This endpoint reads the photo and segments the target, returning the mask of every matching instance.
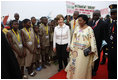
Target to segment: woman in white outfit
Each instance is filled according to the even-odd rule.
[[[59,70],[58,71],[62,70],[63,68],[63,63],[64,61],[64,65],[66,68],[68,61],[67,63],[67,59],[68,53],[66,52],[69,52],[70,40],[70,31],[69,26],[67,26],[64,22],[64,17],[61,15],[57,15],[57,17],[56,17],[58,21],[58,26],[56,26],[54,30],[53,43],[53,51],[57,53],[58,60],[59,66]]]

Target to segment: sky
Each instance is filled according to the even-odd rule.
[[[34,16],[38,19],[43,16],[48,16],[49,14],[52,18],[53,19],[55,17],[57,16],[55,15],[62,14],[65,16],[67,14],[66,11],[66,1],[1,1],[1,16],[4,16],[9,15],[9,19],[7,20],[14,19],[14,13],[19,13],[20,17],[20,20],[22,20],[26,18],[30,18],[29,19],[33,16]],[[81,1],[77,0],[79,1],[71,1],[69,2],[74,2],[75,4],[86,5],[91,6],[95,6],[95,9],[100,9],[98,10],[105,8],[109,8],[107,7],[111,4],[117,4],[117,2],[115,1]],[[101,17],[105,17],[104,15]]]

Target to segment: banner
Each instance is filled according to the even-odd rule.
[[[75,3],[67,1],[66,2],[67,14],[70,15],[72,15],[74,13]]]
[[[75,11],[78,11],[80,15],[81,14],[84,14],[88,16],[89,18],[92,17],[95,7],[93,6],[81,5],[75,5]]]
[[[80,5],[76,4],[75,6],[75,3],[67,1],[66,2],[67,14],[69,15],[73,15],[74,11],[79,11],[79,14],[84,14],[88,16],[88,17],[92,17],[92,15],[94,11],[95,7],[94,6]]]
[[[105,8],[100,10],[101,14],[101,15],[105,15],[109,14],[108,8]]]

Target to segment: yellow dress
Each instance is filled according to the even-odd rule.
[[[91,27],[88,26],[88,27],[82,30],[80,30],[78,26],[77,26],[73,34],[72,42],[71,43],[70,47],[72,51],[70,53],[70,60],[66,68],[65,69],[66,73],[67,71],[67,78],[70,79],[91,79],[92,77],[91,72],[92,74],[92,69],[93,63],[98,57],[97,53],[96,42],[94,35],[94,33]],[[90,45],[91,47],[91,51],[95,53],[87,56],[88,57],[84,56],[83,50],[89,47]]]

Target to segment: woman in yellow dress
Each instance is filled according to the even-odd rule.
[[[92,77],[91,72],[92,74],[92,68],[94,61],[98,58],[96,45],[96,41],[94,35],[94,33],[91,27],[87,25],[88,19],[89,18],[85,15],[79,15],[78,21],[79,25],[77,28],[76,26],[76,28],[73,35],[72,41],[70,47],[71,50],[70,55],[70,60],[66,68],[65,69],[66,73],[67,71],[67,78],[70,79],[91,79]],[[88,49],[88,47],[90,47],[92,48],[88,50],[90,50],[87,56],[84,54],[86,49]]]

